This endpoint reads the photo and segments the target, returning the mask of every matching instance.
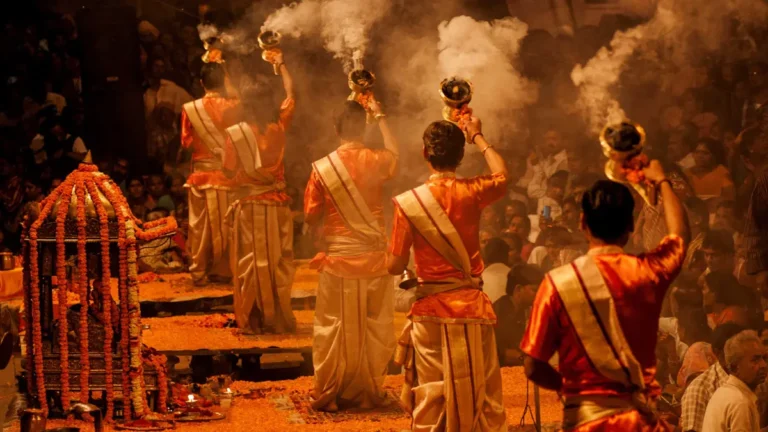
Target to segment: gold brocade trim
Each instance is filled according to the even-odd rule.
[[[209,159],[211,160],[207,160],[193,161],[192,164],[193,172],[201,172],[216,171],[220,171],[223,167],[221,162],[217,160]]]
[[[190,189],[195,189],[199,191],[203,191],[211,189],[225,191],[232,191],[240,188],[235,188],[227,186],[214,185],[210,184],[204,185],[194,185],[185,183],[184,187]]]
[[[481,318],[448,318],[429,316],[412,316],[410,319],[414,322],[428,322],[440,324],[468,324],[491,325],[495,325],[497,320],[493,320]]]

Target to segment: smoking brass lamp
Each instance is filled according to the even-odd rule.
[[[655,206],[657,202],[657,193],[656,186],[646,181],[644,186],[640,180],[626,178],[629,170],[633,169],[638,170],[642,168],[643,151],[646,139],[646,134],[644,128],[638,124],[626,120],[620,123],[609,125],[604,128],[599,137],[603,153],[608,159],[605,165],[605,173],[608,179],[631,186],[645,201],[648,205]],[[631,163],[634,158],[641,158],[635,163]]]
[[[461,112],[464,109],[468,110],[468,105],[472,98],[473,94],[473,86],[471,82],[465,79],[458,77],[451,77],[443,80],[440,84],[439,93],[442,100],[445,105],[442,111],[443,118],[449,122],[458,123],[460,118]]]
[[[347,100],[356,101],[361,104],[366,111],[367,114],[366,119],[369,124],[374,123],[375,119],[368,106],[367,97],[372,94],[372,90],[375,84],[376,79],[373,73],[365,69],[356,69],[349,72],[348,77],[348,85],[351,91],[351,93]]]
[[[274,75],[279,75],[279,66],[272,61],[272,56],[280,52],[279,46],[282,37],[280,33],[275,31],[268,30],[260,33],[257,39],[260,48],[263,50],[262,55],[262,59],[273,64]]]

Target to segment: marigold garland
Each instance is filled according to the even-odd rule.
[[[102,202],[98,199],[98,190],[94,184],[86,182],[89,194],[91,197],[100,222],[100,238],[102,267],[101,282],[101,293],[102,305],[101,318],[104,325],[104,330],[105,380],[106,392],[105,396],[107,405],[107,409],[105,415],[105,420],[111,423],[114,413],[113,355],[112,344],[114,338],[111,318],[112,304],[112,298],[110,286],[111,271],[110,250],[110,244],[108,220],[108,214]]]
[[[77,248],[77,277],[72,284],[78,295],[81,306],[78,325],[80,340],[80,399],[87,403],[89,395],[88,307],[90,285],[87,265],[86,192],[90,197],[99,219],[102,267],[100,287],[103,306],[102,311],[96,311],[104,325],[104,346],[106,377],[107,421],[114,415],[113,353],[112,344],[114,338],[113,315],[119,315],[121,335],[120,344],[124,414],[125,420],[130,420],[132,409],[139,417],[149,412],[145,395],[142,352],[137,269],[138,241],[148,241],[172,234],[178,227],[175,219],[171,217],[144,224],[131,213],[126,199],[108,176],[100,173],[95,165],[83,162],[54,192],[43,200],[41,212],[31,226],[25,226],[24,256],[30,261],[24,274],[25,302],[30,323],[27,327],[28,362],[34,373],[40,406],[47,413],[48,409],[43,368],[38,237],[38,230],[57,204],[55,220],[56,254],[56,285],[59,297],[59,333],[62,407],[68,409],[71,398],[69,387],[69,363],[66,249],[66,223],[69,209],[73,201],[76,208]],[[119,271],[119,309],[113,305],[110,288],[110,244],[109,217],[105,204],[99,198],[102,192],[114,209],[118,227]],[[168,384],[165,356],[150,354],[148,363],[154,366],[158,374],[158,401],[161,413],[166,411]]]
[[[80,353],[80,401],[86,403],[89,401],[89,381],[90,369],[89,346],[88,317],[88,299],[89,283],[87,269],[86,238],[85,187],[85,182],[81,173],[75,172],[75,189],[77,200],[76,208],[77,214],[77,275],[79,279],[77,286],[80,300],[79,327]]]
[[[67,314],[68,310],[67,291],[66,247],[65,240],[65,225],[68,209],[68,201],[62,200],[57,208],[55,238],[56,236],[56,284],[59,296],[59,330],[58,328],[60,359],[61,381],[61,400],[62,408],[65,412],[69,409],[70,403],[70,383],[69,368],[68,323]],[[66,181],[61,185],[66,189],[71,191],[72,181]]]
[[[48,411],[45,382],[43,372],[43,357],[39,276],[39,257],[37,245],[38,229],[51,212],[54,204],[61,196],[63,188],[58,188],[42,202],[42,208],[37,220],[33,222],[29,229],[29,267],[30,287],[29,291],[32,323],[28,331],[32,332],[32,344],[29,348],[32,352],[33,361],[29,367],[34,370],[38,402],[42,411],[47,415]]]

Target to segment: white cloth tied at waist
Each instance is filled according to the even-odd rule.
[[[325,238],[326,244],[326,255],[332,257],[337,257],[352,256],[375,252],[384,252],[386,248],[386,244],[384,238],[378,241],[367,242],[354,238],[342,236],[330,236]]]

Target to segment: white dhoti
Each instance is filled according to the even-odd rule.
[[[506,414],[503,404],[502,385],[493,326],[488,324],[459,324],[422,321],[409,323],[399,341],[397,362],[404,365],[406,377],[401,397],[403,404],[412,412],[412,431],[507,431]]]
[[[313,355],[314,371],[314,400],[312,404],[315,409],[321,409],[333,403],[342,405],[370,407],[380,404],[385,397],[382,387],[387,368],[395,347],[393,323],[394,313],[392,279],[389,275],[365,279],[346,279],[324,272],[320,274],[314,323]]]
[[[193,281],[201,281],[208,275],[231,277],[227,252],[229,233],[229,227],[225,222],[226,213],[231,203],[237,199],[234,191],[212,188],[200,189],[193,186],[188,186],[189,191],[188,196],[189,209],[188,252],[191,260],[190,271]]]
[[[293,222],[290,207],[264,202],[242,200],[233,204],[232,208],[233,224],[231,228],[230,261],[234,287],[234,312],[239,327],[253,333],[282,333],[295,331],[296,323],[291,307],[291,288],[295,272],[293,260]]]

